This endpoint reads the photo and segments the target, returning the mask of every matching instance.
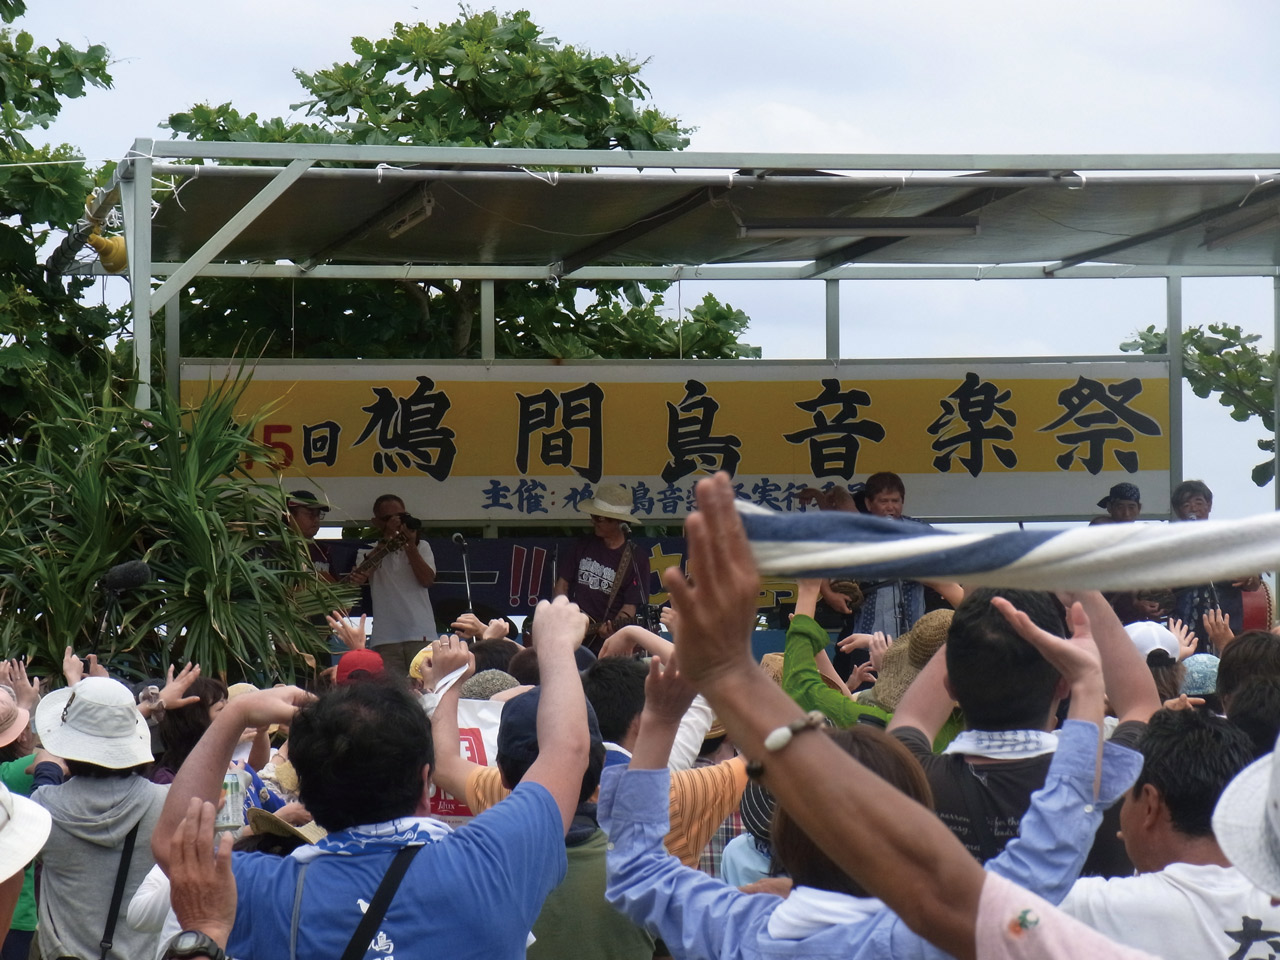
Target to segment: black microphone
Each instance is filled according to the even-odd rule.
[[[459,532],[455,532],[451,538],[454,543],[465,549],[467,545],[465,537]]]
[[[152,570],[145,561],[133,560],[110,567],[101,579],[99,584],[104,590],[117,591],[129,590],[150,582],[153,578]]]

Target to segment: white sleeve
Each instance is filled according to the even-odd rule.
[[[155,865],[144,878],[128,905],[126,918],[129,925],[140,932],[160,933],[171,910],[170,899],[170,885],[168,877],[164,874],[159,865]]]
[[[681,720],[669,758],[668,768],[672,773],[692,768],[697,759],[700,749],[713,722],[713,712],[710,705],[700,693],[695,698],[689,709]]]
[[[420,539],[418,543],[418,551],[423,560],[434,570],[436,569],[436,564],[432,550],[429,544],[424,540]]]

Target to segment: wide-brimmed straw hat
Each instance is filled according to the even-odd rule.
[[[945,641],[954,614],[953,610],[934,610],[923,615],[911,629],[896,639],[885,652],[875,685],[858,696],[858,700],[891,712],[895,711],[907,689]]]
[[[1212,819],[1213,833],[1221,849],[1236,869],[1264,892],[1274,897],[1280,896],[1280,767],[1273,763],[1274,754],[1268,754],[1242,770],[1224,790],[1216,806]]]
[[[581,513],[605,517],[627,522],[633,520],[633,497],[627,487],[620,483],[600,485],[596,490],[594,498],[579,504],[578,509]]]
[[[327,831],[313,821],[302,825],[295,825],[287,822],[274,813],[258,807],[250,807],[247,814],[249,826],[255,834],[269,834],[300,839],[308,844],[313,844],[327,836]]]
[[[43,847],[51,829],[51,815],[43,807],[25,797],[13,794],[4,785],[0,783],[0,879],[7,879],[25,867]]]
[[[0,747],[8,745],[17,739],[27,728],[30,722],[30,715],[28,711],[18,705],[14,691],[6,685],[0,685]]]
[[[151,762],[150,736],[146,720],[138,709],[130,690],[122,683],[106,677],[86,677],[74,686],[54,691],[43,698],[36,709],[35,728],[46,750],[62,759],[79,761],[111,769],[124,769]]]

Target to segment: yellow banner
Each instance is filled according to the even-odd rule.
[[[1153,484],[1169,467],[1169,397],[1166,364],[1108,361],[1072,363],[831,364],[746,362],[731,364],[587,364],[259,365],[240,405],[243,414],[271,407],[260,437],[280,452],[274,464],[254,464],[254,473],[305,477],[323,489],[353,490],[358,480],[371,490],[410,481],[436,504],[439,518],[491,520],[509,508],[494,500],[505,486],[509,501],[522,481],[543,484],[541,507],[546,515],[573,515],[586,487],[616,481],[642,486],[641,511],[658,517],[683,515],[691,483],[715,469],[728,469],[743,485],[742,494],[780,509],[797,509],[796,494],[803,487],[853,483],[886,469],[914,479],[909,491],[926,490],[934,502],[914,505],[916,514],[981,516],[1086,513],[1110,483],[1128,479]],[[183,372],[182,401],[195,405],[226,368],[186,364]],[[1056,500],[1085,482],[1087,491],[1071,503],[1036,503],[1037,478],[1054,481],[1038,490]],[[1010,510],[1011,480],[1025,487]],[[524,511],[511,501],[510,512],[538,517],[540,510]]]

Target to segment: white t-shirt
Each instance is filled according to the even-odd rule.
[[[1252,939],[1254,946],[1239,955],[1248,958],[1269,956],[1277,952],[1268,948],[1266,941],[1280,941],[1280,908],[1271,907],[1271,897],[1256,888],[1234,868],[1174,862],[1161,871],[1122,878],[1082,878],[1075,884],[1060,908],[1116,941],[1153,953],[1167,960],[1203,960],[1229,957]],[[1271,936],[1257,936],[1270,931]]]
[[[981,960],[1121,960],[1158,960],[1156,955],[1111,940],[1052,906],[1044,900],[994,873],[986,872],[982,887],[975,927],[975,954]],[[1211,960],[1208,955],[1199,960]]]
[[[379,645],[423,639],[433,640],[437,637],[434,613],[428,590],[420,585],[410,565],[406,548],[389,553],[369,579],[373,608],[373,624],[370,646],[375,648]],[[417,548],[419,555],[433,570],[436,566],[432,550],[425,541],[419,541]]]

